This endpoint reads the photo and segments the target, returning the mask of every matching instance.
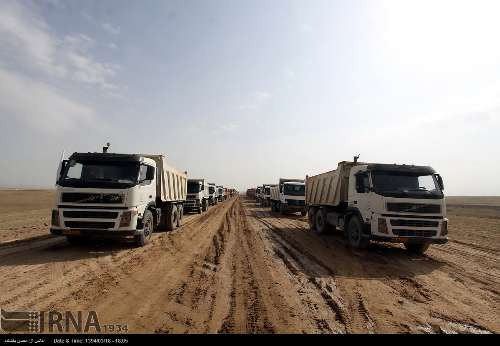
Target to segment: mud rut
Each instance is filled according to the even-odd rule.
[[[305,219],[297,216],[283,217],[258,207],[252,201],[236,198],[213,207],[206,214],[187,216],[183,227],[172,232],[155,234],[152,243],[143,248],[135,248],[126,244],[106,243],[75,247],[60,238],[39,239],[0,249],[1,306],[5,308],[37,310],[96,310],[102,323],[127,323],[131,332],[196,333],[304,333],[451,332],[499,332],[498,320],[499,312],[498,272],[493,268],[479,272],[467,267],[467,261],[461,251],[468,257],[476,250],[478,256],[496,256],[490,253],[459,244],[465,249],[437,248],[427,256],[411,257],[400,247],[377,245],[364,252],[351,251],[339,235],[319,236],[307,230]]]

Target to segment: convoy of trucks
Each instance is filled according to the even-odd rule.
[[[200,213],[207,210],[209,204],[214,205],[217,200],[222,201],[221,187],[206,183],[204,179],[188,179],[186,173],[169,166],[164,155],[146,154],[125,154],[107,153],[109,145],[100,153],[74,153],[66,160],[61,160],[56,177],[56,205],[52,211],[50,232],[55,235],[66,236],[70,243],[80,243],[93,237],[123,237],[133,239],[137,246],[143,246],[149,242],[154,231],[169,231],[181,226],[185,211],[194,210]]]
[[[358,162],[358,155],[352,162],[344,161],[339,163],[337,169],[314,176],[306,176],[305,180],[280,178],[278,185],[264,184],[255,188],[254,199],[262,206],[270,206],[272,211],[284,214],[288,212],[300,212],[304,217],[307,213],[310,229],[320,234],[333,230],[340,230],[344,232],[350,245],[355,248],[366,248],[371,240],[404,244],[408,251],[419,254],[424,253],[431,244],[442,244],[448,242],[448,220],[446,216],[446,206],[443,193],[444,187],[442,178],[430,166],[423,166],[371,163]]]
[[[358,156],[352,161],[341,161],[335,170],[313,176],[306,176],[305,180],[280,178],[277,185],[264,184],[246,192],[249,197],[254,197],[259,204],[281,214],[299,212],[304,217],[307,213],[310,229],[320,234],[336,229],[343,231],[352,247],[365,249],[372,240],[401,243],[411,252],[423,254],[431,244],[447,243],[448,223],[441,176],[428,166],[369,163],[358,162]],[[164,155],[144,154],[124,154],[108,153],[106,146],[101,153],[74,153],[66,160],[61,161],[58,171],[56,186],[56,205],[52,212],[51,233],[66,236],[70,243],[76,243],[94,236],[132,238],[139,247],[147,244],[155,230],[172,230],[181,225],[184,213],[188,211],[205,212],[211,206],[237,195],[236,190],[212,183],[207,183],[205,179],[188,179],[187,172],[181,172],[168,165]]]

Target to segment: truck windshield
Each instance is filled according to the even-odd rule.
[[[138,183],[139,167],[139,163],[129,162],[86,162],[70,161],[65,168],[60,177],[58,184],[62,186],[73,187],[81,187],[120,188],[131,187]]]
[[[199,193],[200,191],[200,187],[201,185],[197,182],[188,182],[187,187],[187,192],[190,193]]]
[[[268,195],[270,194],[270,187],[266,187],[265,190],[265,194]]]
[[[209,188],[209,192],[210,194],[214,194],[215,192],[215,187],[211,186]]]
[[[395,172],[372,172],[373,183],[376,193],[386,196],[398,197],[419,198],[443,198],[443,194],[436,179],[435,175],[419,175]]]
[[[284,194],[286,195],[301,196],[305,196],[305,185],[289,184],[284,184]]]

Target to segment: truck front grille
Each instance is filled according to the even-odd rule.
[[[110,194],[88,193],[62,193],[62,202],[67,203],[76,203],[99,204],[119,204],[123,203],[123,196],[119,194]]]
[[[87,218],[108,219],[116,219],[118,216],[118,212],[96,211],[64,211],[62,215],[66,218]]]
[[[438,227],[439,223],[439,222],[435,221],[421,220],[416,220],[396,219],[391,219],[390,222],[392,226],[398,226],[419,227]]]
[[[107,222],[85,221],[65,221],[65,226],[68,227],[78,229],[105,229],[114,228],[115,224],[114,222]]]
[[[403,203],[387,203],[387,210],[393,212],[416,213],[430,213],[437,214],[441,212],[441,206],[438,204],[425,204]]]
[[[436,236],[437,232],[438,231],[432,230],[416,230],[398,229],[394,229],[392,230],[393,234],[404,237],[432,237]]]

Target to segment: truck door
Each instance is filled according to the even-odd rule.
[[[141,205],[147,204],[150,202],[154,201],[155,197],[156,189],[156,184],[154,184],[155,174],[155,167],[149,166],[141,163],[139,174],[139,183],[138,187],[139,191],[139,201]]]
[[[360,212],[365,222],[370,222],[371,214],[371,196],[370,181],[368,172],[364,171],[359,171],[353,174],[353,179],[354,185],[349,189],[350,194],[349,201],[349,206],[357,208]]]

